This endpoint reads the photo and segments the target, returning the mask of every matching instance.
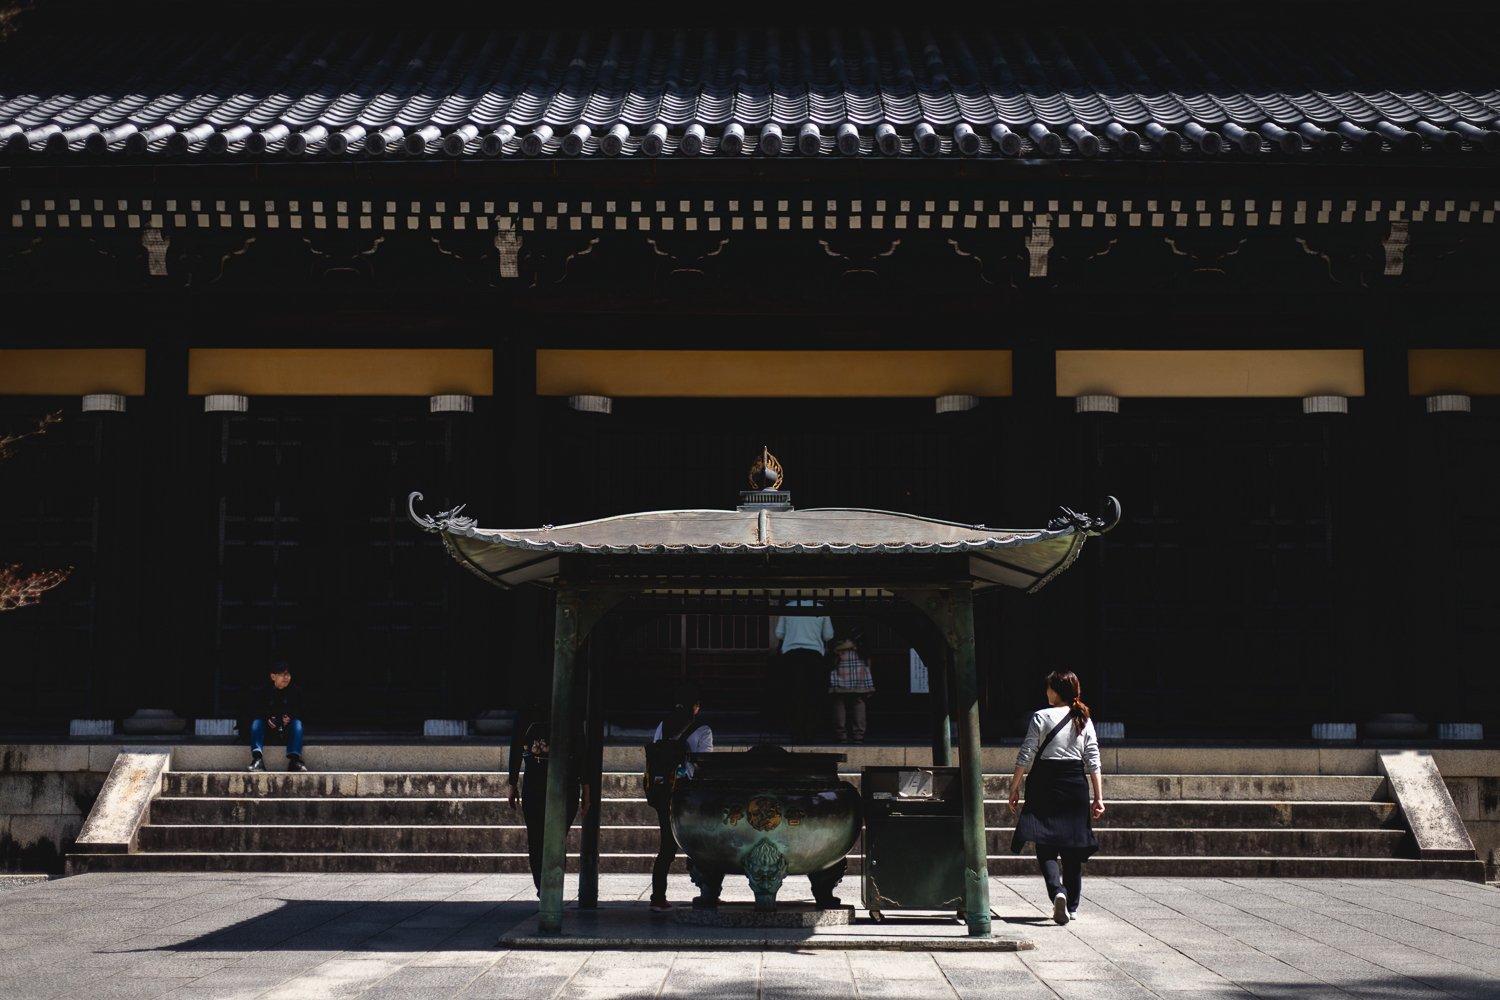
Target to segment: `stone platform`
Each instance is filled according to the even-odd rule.
[[[855,922],[855,906],[843,906],[823,908],[804,903],[783,904],[771,912],[757,911],[752,904],[736,903],[720,903],[716,908],[680,907],[672,912],[674,920],[683,926],[749,929],[768,928],[800,928],[849,925]]]
[[[720,904],[728,922],[714,925],[675,920],[678,912],[714,913],[687,909],[660,915],[639,904],[603,903],[595,910],[570,910],[564,915],[563,934],[540,934],[533,914],[499,937],[498,946],[503,948],[547,950],[589,950],[614,949],[675,951],[705,949],[910,951],[919,952],[1014,952],[1035,948],[1030,935],[997,919],[990,937],[969,937],[965,926],[952,922],[887,921],[878,924],[868,919],[855,919],[853,906],[818,912],[810,907],[788,907],[771,914],[756,914],[749,904]],[[847,918],[841,922],[766,924],[747,918],[784,916],[790,919],[808,911]]]

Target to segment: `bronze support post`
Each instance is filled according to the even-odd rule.
[[[972,591],[965,586],[947,592],[952,626],[950,637],[954,654],[956,702],[960,736],[960,760],[963,806],[967,925],[970,936],[987,936],[991,933],[981,739],[974,629]]]
[[[573,680],[577,649],[581,639],[579,624],[579,598],[575,590],[559,590],[556,598],[552,703],[550,717],[550,754],[553,765],[548,770],[544,829],[543,866],[538,930],[544,933],[560,933],[563,908],[564,875],[566,866],[567,808],[570,795],[568,763],[573,752],[574,730]]]
[[[583,780],[591,786],[592,798],[589,810],[580,816],[581,828],[579,887],[579,909],[598,909],[599,839],[601,814],[604,694],[602,673],[594,662],[592,643],[585,667],[587,697],[585,714],[586,734],[586,752],[583,769]]]
[[[897,591],[897,596],[918,608],[937,625],[952,654],[955,679],[953,708],[959,721],[962,810],[962,845],[965,867],[965,907],[969,936],[983,937],[991,934],[981,738],[972,590],[968,581],[944,586]]]
[[[932,749],[934,766],[952,766],[951,711],[948,680],[950,663],[953,659],[951,650],[945,645],[934,650],[940,654],[935,662],[929,665],[929,696],[931,700],[933,716]]]
[[[566,863],[567,809],[572,791],[568,783],[573,744],[579,733],[574,707],[574,680],[577,655],[594,624],[629,593],[606,587],[597,589],[559,583],[556,599],[552,706],[551,713],[551,758],[554,766],[549,767],[544,829],[542,886],[538,928],[541,933],[560,933],[563,905],[563,888]],[[586,855],[581,858],[580,905],[586,904],[582,888],[592,882],[595,903],[597,899],[597,850],[591,859]],[[594,748],[584,747],[590,756],[583,763],[585,779],[594,778]],[[598,785],[591,788],[595,801],[593,809],[597,810]]]

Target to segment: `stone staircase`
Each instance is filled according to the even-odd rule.
[[[506,776],[493,770],[324,771],[306,774],[176,769],[165,772],[133,852],[74,854],[68,858],[68,872],[104,871],[432,872],[527,872],[526,833],[520,814],[506,802]],[[1472,856],[1422,860],[1385,777],[1372,774],[1105,774],[1106,816],[1096,826],[1101,849],[1089,866],[1091,875],[1135,876],[1457,878],[1483,880],[1484,866]],[[601,871],[646,873],[651,867],[657,836],[655,814],[639,796],[639,773],[622,769],[605,773],[601,820]],[[1009,854],[1008,774],[987,774],[985,784],[991,874],[1032,874],[1035,860]],[[445,754],[436,748],[402,748],[407,763],[477,764],[474,753]],[[920,752],[892,748],[855,748],[851,764],[891,763],[892,752],[917,760]],[[628,767],[639,748],[612,747],[605,766]],[[203,751],[228,748],[179,750],[173,767],[208,762]],[[579,831],[576,823],[569,837],[569,869],[576,871]],[[861,868],[856,844],[850,874]]]

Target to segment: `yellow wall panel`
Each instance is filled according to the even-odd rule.
[[[1076,350],[1057,353],[1057,392],[1059,396],[1104,394],[1122,397],[1298,397],[1324,394],[1357,397],[1365,394],[1362,350]]]
[[[145,350],[128,349],[20,349],[0,350],[0,395],[80,395],[105,392],[140,396],[145,392]]]
[[[197,395],[224,393],[249,395],[396,396],[419,396],[451,393],[484,396],[493,394],[491,350],[439,349],[246,349],[191,349],[189,359],[188,394]]]
[[[546,349],[537,351],[537,394],[553,396],[590,394],[619,397],[917,397],[957,394],[994,397],[1011,395],[1011,351],[932,351],[558,350]]]
[[[1500,395],[1500,349],[1420,349],[1408,351],[1409,393],[1422,396],[1450,393],[1470,395]]]

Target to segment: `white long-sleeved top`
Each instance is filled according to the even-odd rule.
[[[688,754],[714,752],[712,729],[704,723],[691,732],[685,740]],[[660,741],[663,737],[663,724],[659,723],[653,734],[653,742]],[[697,767],[689,760],[685,765],[688,778],[694,777]]]
[[[1084,760],[1086,772],[1098,772],[1101,768],[1098,741],[1092,721],[1087,720],[1080,734],[1072,724],[1064,726],[1047,746],[1040,758],[1046,760]],[[1026,736],[1018,753],[1015,766],[1020,769],[1027,769],[1036,757],[1038,747],[1045,735],[1053,729],[1070,710],[1067,706],[1056,706],[1037,711],[1031,719]]]
[[[812,650],[821,656],[826,654],[826,643],[833,638],[834,632],[830,618],[825,616],[802,617],[798,616],[783,616],[778,619],[774,632],[777,639],[781,640],[780,648],[782,653],[798,649]]]

